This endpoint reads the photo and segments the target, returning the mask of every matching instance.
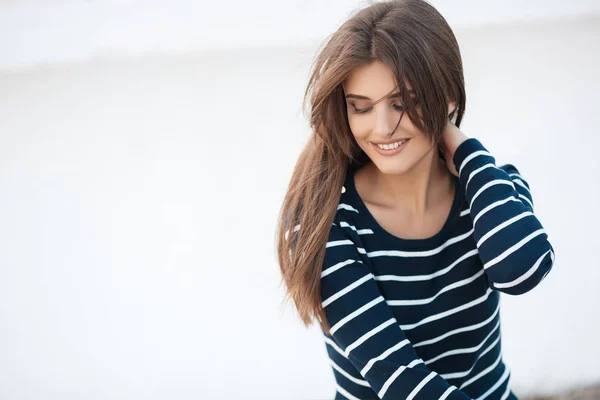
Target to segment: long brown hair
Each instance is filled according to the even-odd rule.
[[[307,326],[316,318],[324,332],[330,332],[321,304],[320,279],[330,227],[334,219],[348,167],[353,164],[359,167],[369,160],[355,141],[349,127],[342,83],[354,68],[377,60],[386,64],[395,74],[402,96],[402,103],[411,121],[434,143],[439,143],[449,116],[458,127],[464,114],[466,98],[465,94],[462,62],[457,41],[449,25],[433,6],[423,0],[397,0],[372,4],[356,13],[331,35],[315,59],[304,97],[304,106],[309,102],[308,112],[312,134],[297,162],[279,215],[277,238],[278,261],[286,291],[285,299],[292,299],[303,323]],[[409,81],[416,95],[414,99],[406,94],[404,78]],[[450,116],[447,111],[450,101],[455,101],[457,106]],[[416,101],[422,113],[417,112]]]

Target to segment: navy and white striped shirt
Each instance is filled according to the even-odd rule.
[[[453,160],[459,173],[454,201],[447,219],[438,234],[426,239],[402,239],[386,231],[375,221],[356,191],[354,184],[354,171],[350,167],[335,218],[330,230],[321,277],[322,304],[331,328],[331,335],[325,335],[326,348],[337,384],[336,399],[425,399],[517,399],[509,387],[510,371],[502,361],[499,304],[500,292],[516,295],[529,291],[544,279],[554,263],[554,252],[542,225],[533,213],[533,200],[527,183],[512,164],[496,167],[495,160],[477,139],[470,138],[458,147]]]

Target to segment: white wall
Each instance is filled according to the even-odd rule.
[[[0,399],[332,399],[335,384],[317,327],[305,330],[290,308],[279,308],[282,293],[274,247],[275,220],[294,164],[308,133],[300,102],[316,46],[115,59],[96,60],[0,73]],[[549,392],[600,379],[600,326],[598,319],[600,264],[596,252],[600,214],[598,117],[600,85],[599,18],[496,26],[456,31],[465,62],[468,102],[463,131],[479,138],[500,162],[514,162],[531,184],[538,214],[556,250],[556,268],[539,288],[522,297],[502,297],[504,356],[513,373],[512,383],[518,393]]]
[[[104,55],[115,56],[165,53],[169,54],[218,49],[235,49],[271,45],[296,46],[321,41],[338,27],[354,11],[379,0],[234,0],[222,1],[200,0],[169,0],[167,5],[164,0],[0,0],[0,68],[16,68],[50,62],[73,62]],[[581,16],[600,13],[600,1],[594,0],[430,0],[454,28],[486,24]]]

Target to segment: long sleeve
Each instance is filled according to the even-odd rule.
[[[456,400],[464,400],[469,398],[436,373],[430,370],[419,357],[403,332],[381,293],[369,267],[362,261],[361,256],[365,256],[365,250],[357,245],[344,229],[334,224],[330,231],[321,278],[321,290],[322,304],[334,342],[360,374],[364,377],[379,399],[388,400],[410,399],[419,400],[445,399]]]
[[[496,166],[494,158],[476,138],[470,138],[461,144],[454,154],[453,161],[458,171],[461,184],[469,204],[477,248],[490,284],[490,288],[514,295],[523,294],[537,286],[551,270],[555,257],[553,248],[543,227],[533,212],[533,199],[528,184],[513,165]]]

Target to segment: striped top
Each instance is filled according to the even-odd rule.
[[[533,213],[533,200],[527,183],[512,164],[496,167],[495,160],[477,139],[471,138],[460,145],[453,159],[460,176],[456,178],[456,194],[448,217],[440,231],[428,239],[402,239],[384,230],[376,221],[359,196],[354,185],[355,168],[349,170],[335,218],[330,230],[321,277],[322,306],[331,328],[331,335],[325,334],[325,344],[336,382],[336,399],[425,399],[518,399],[509,388],[510,373],[502,358],[499,308],[500,292],[516,295],[528,292],[543,280],[554,264],[554,251],[540,222]]]

